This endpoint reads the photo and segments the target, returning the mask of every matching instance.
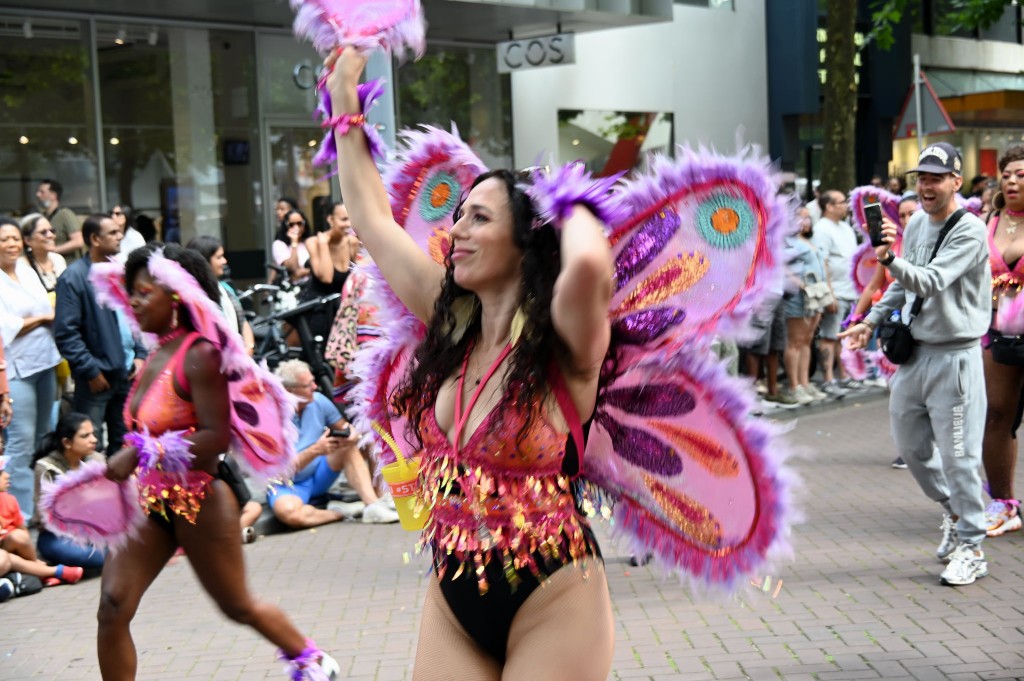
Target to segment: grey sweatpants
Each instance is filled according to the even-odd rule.
[[[944,506],[948,513],[959,517],[956,526],[960,542],[979,545],[986,535],[980,468],[987,403],[980,343],[966,349],[953,349],[923,345],[917,347],[911,360],[900,367],[891,381],[890,410],[892,432],[898,451],[926,495]]]

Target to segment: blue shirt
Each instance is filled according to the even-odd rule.
[[[296,444],[296,451],[302,451],[315,443],[321,436],[325,428],[329,428],[343,418],[334,403],[320,392],[314,392],[312,402],[306,404],[302,412],[292,420],[298,431],[298,440]],[[295,474],[293,480],[297,482],[310,477],[316,470],[318,460],[316,458]]]

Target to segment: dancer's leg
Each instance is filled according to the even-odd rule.
[[[576,565],[567,565],[555,571],[544,585],[532,593],[514,618],[508,641],[508,654],[501,681],[560,681],[564,679],[579,681],[605,681],[611,668],[614,648],[614,628],[609,594],[603,563],[595,558]]]
[[[176,545],[169,533],[155,522],[150,520],[144,523],[137,538],[130,541],[126,547],[108,556],[102,575],[98,622],[97,648],[101,674],[104,681],[131,681],[135,679],[137,667],[137,656],[130,630],[130,625],[143,595],[175,551]]]
[[[460,624],[445,601],[435,576],[430,575],[421,620],[412,681],[447,681],[455,677],[465,681],[497,681],[503,677],[500,664],[480,648]]]
[[[290,656],[298,656],[306,648],[305,639],[281,610],[273,605],[254,599],[247,589],[243,552],[238,527],[239,505],[229,487],[223,481],[214,480],[193,526],[177,517],[174,521],[176,537],[183,548],[200,582],[225,615],[237,622],[251,626]]]
[[[1024,381],[1024,370],[1018,367],[1001,364],[993,361],[991,351],[985,350],[984,354],[984,369],[988,408],[987,412],[983,445],[983,463],[992,499],[1014,499],[1013,484],[1017,454],[1017,444],[1012,431],[1021,395],[1021,388]]]

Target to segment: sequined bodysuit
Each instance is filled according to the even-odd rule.
[[[194,429],[198,423],[194,404],[179,395],[174,383],[187,393],[189,386],[184,369],[184,358],[187,351],[201,336],[197,333],[191,333],[182,342],[171,358],[136,404],[136,393],[139,383],[137,378],[126,400],[123,413],[128,430],[158,436],[168,431]],[[169,511],[193,523],[214,476],[202,470],[191,470],[183,476],[166,474],[153,469],[140,475],[140,497],[148,514],[156,513],[166,519]],[[146,363],[152,362],[155,352]]]
[[[531,414],[523,405],[507,410],[492,410],[461,448],[456,449],[440,427],[433,409],[425,417],[425,425],[420,435],[423,446],[421,463],[424,503],[433,507],[420,544],[431,547],[442,593],[455,616],[478,644],[498,660],[504,660],[505,644],[514,614],[547,574],[584,557],[601,555],[589,526],[576,506],[569,471],[579,468],[576,462],[566,466],[568,436],[553,427],[546,408],[540,407],[524,436],[519,435]],[[552,382],[561,402],[568,399],[560,374]],[[575,445],[570,444],[570,457],[577,458]]]

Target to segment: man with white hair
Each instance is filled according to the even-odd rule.
[[[358,434],[351,430],[332,401],[316,390],[317,385],[309,366],[299,359],[280,363],[275,372],[289,392],[296,397],[298,403],[295,424],[298,431],[296,473],[292,480],[283,485],[271,485],[267,500],[276,517],[291,528],[307,528],[361,515],[363,523],[394,523],[399,519],[389,498],[379,498],[372,483],[368,466],[357,445]],[[326,509],[317,508],[310,503],[324,497],[343,469],[348,482],[359,495],[361,502],[329,502]]]

